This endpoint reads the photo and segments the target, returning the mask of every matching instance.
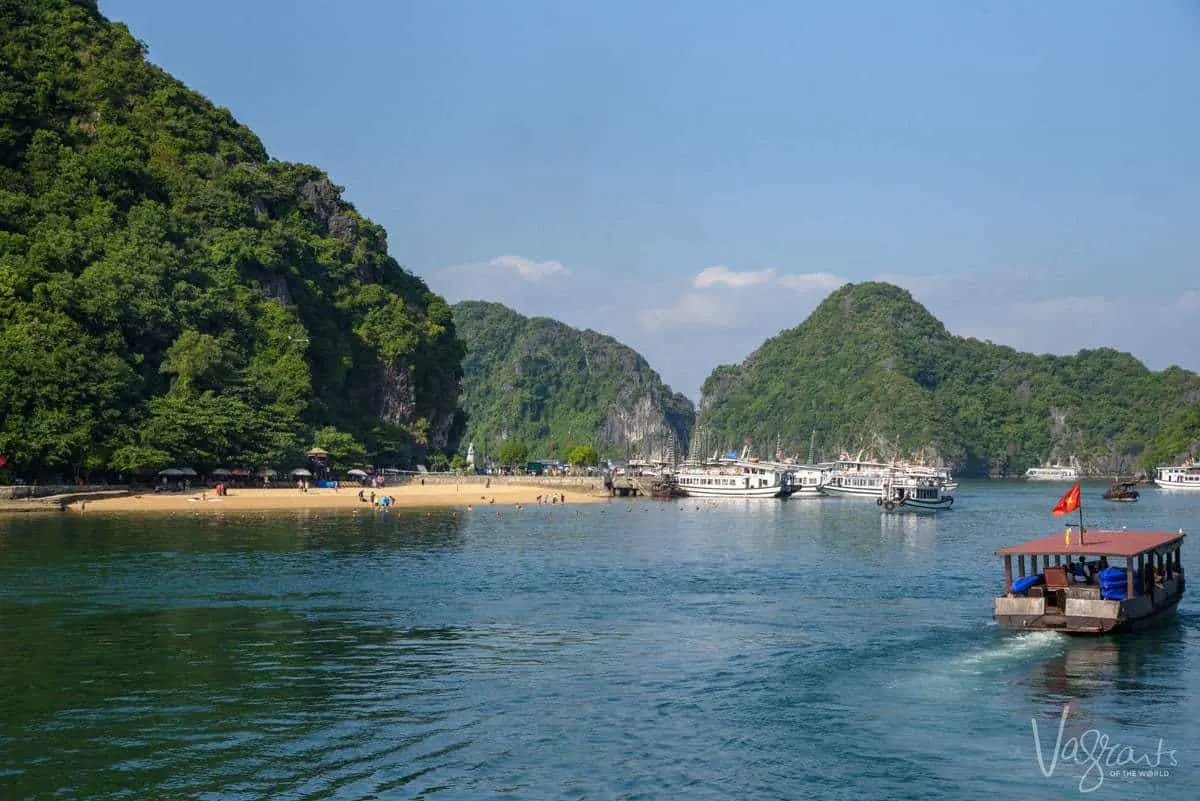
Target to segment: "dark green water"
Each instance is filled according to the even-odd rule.
[[[1172,622],[1139,637],[1093,640],[1004,633],[990,622],[991,598],[1003,581],[996,546],[1061,527],[1048,513],[1065,485],[966,483],[953,511],[933,516],[893,516],[861,501],[645,504],[471,512],[138,517],[66,516],[0,519],[0,800],[44,798],[349,799],[430,797],[720,799],[1193,798],[1200,778],[1200,616],[1194,589]],[[1071,704],[1063,736],[1103,737],[1139,756],[1174,750],[1152,777],[1105,774],[1096,789],[1085,765],[1060,761],[1049,777],[1038,766],[1030,720],[1037,719],[1048,769],[1063,704]],[[1084,488],[1089,525],[1197,529],[1200,498],[1146,491],[1137,505],[1106,504],[1099,484]],[[1197,576],[1193,542],[1184,565]]]

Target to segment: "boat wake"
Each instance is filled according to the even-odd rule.
[[[1067,646],[1065,639],[1055,632],[1034,632],[1006,635],[994,631],[989,633],[989,643],[966,651],[948,659],[943,654],[937,658],[924,660],[905,678],[892,683],[893,689],[922,697],[939,696],[948,698],[965,696],[994,686],[995,680],[1008,674],[1018,667],[1061,654]]]
[[[1066,641],[1058,632],[1036,631],[1007,636],[1002,636],[997,643],[963,655],[951,662],[951,667],[961,672],[974,673],[988,673],[995,669],[1000,669],[1014,662],[1025,662],[1032,658],[1057,654],[1063,652],[1066,647]]]

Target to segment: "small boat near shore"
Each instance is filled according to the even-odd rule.
[[[687,494],[678,484],[675,475],[664,475],[659,477],[651,484],[650,493],[651,497],[658,500],[669,500],[688,496]]]
[[[1186,588],[1180,552],[1185,536],[1184,532],[1129,531],[1088,531],[1072,536],[1069,529],[1067,534],[1056,534],[996,550],[996,554],[1003,557],[1005,593],[995,598],[994,619],[1007,629],[1023,631],[1056,631],[1069,634],[1101,634],[1132,631],[1154,624],[1175,610]],[[1109,559],[1123,563],[1110,566]]]

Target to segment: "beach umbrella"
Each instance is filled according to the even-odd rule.
[[[290,471],[291,476],[302,477],[312,477],[312,472],[304,468],[297,468]]]
[[[328,452],[323,449],[319,448],[313,448],[306,452],[306,455],[312,457],[324,457],[328,455]]]
[[[173,477],[185,475],[183,471],[177,468],[169,468],[159,471],[158,475],[165,476]]]
[[[227,476],[232,475],[232,471],[226,468],[217,468],[209,472],[211,475],[218,476]]]
[[[235,468],[229,473],[234,476],[250,476],[250,470],[246,468]]]
[[[184,468],[180,468],[180,475],[191,476],[196,476],[197,472],[192,468],[186,467]]]
[[[347,475],[366,478],[369,475],[366,471],[361,469],[355,468],[347,471]]]
[[[274,477],[278,475],[277,471],[271,468],[267,467],[263,467],[258,470],[258,475],[264,477]]]

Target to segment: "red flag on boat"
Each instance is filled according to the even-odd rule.
[[[1056,516],[1062,516],[1080,508],[1080,498],[1081,486],[1077,483],[1063,496],[1053,508],[1052,513]]]

